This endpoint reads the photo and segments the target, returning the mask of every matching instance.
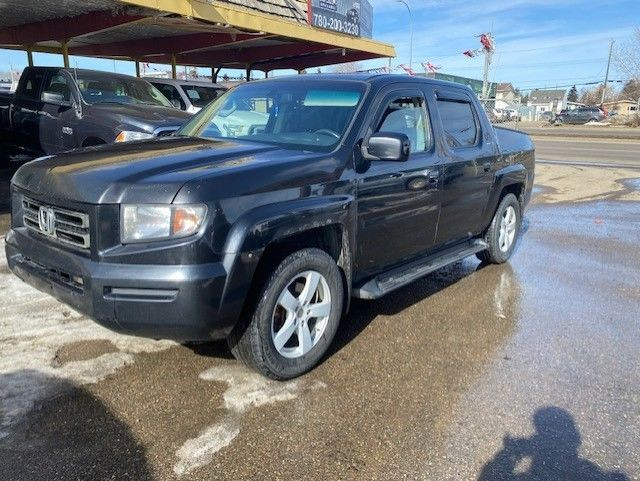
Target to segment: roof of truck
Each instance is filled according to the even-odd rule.
[[[403,74],[387,74],[357,73],[326,73],[315,74],[293,75],[257,80],[252,82],[261,82],[275,80],[295,81],[300,80],[307,81],[311,80],[326,81],[355,81],[378,85],[378,86],[402,82],[418,83],[439,86],[455,87],[472,92],[471,88],[465,85],[453,82]]]

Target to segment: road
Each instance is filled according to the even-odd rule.
[[[610,164],[635,168],[640,168],[640,140],[614,140],[578,139],[547,137],[534,137],[537,160],[543,160],[590,165],[599,164]]]
[[[465,480],[494,481],[519,479],[640,481],[640,319],[640,231],[637,226],[640,203],[640,172],[634,169],[589,167],[540,163],[537,168],[535,196],[526,213],[523,236],[510,263],[485,267],[473,258],[452,265],[375,302],[356,301],[342,323],[330,354],[318,368],[296,381],[279,383],[263,380],[234,361],[224,343],[186,346],[116,335],[17,280],[0,260],[0,457],[3,480],[292,480]],[[574,157],[562,146],[545,145],[550,155],[561,160]],[[592,155],[576,154],[579,160],[598,159]],[[613,154],[603,151],[599,156],[609,162]]]

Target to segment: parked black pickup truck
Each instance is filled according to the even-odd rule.
[[[381,297],[451,262],[475,254],[484,262],[504,263],[514,251],[524,209],[530,197],[534,175],[534,148],[527,134],[491,126],[472,90],[460,85],[405,76],[310,75],[245,83],[231,90],[198,113],[172,137],[96,147],[35,161],[20,167],[12,180],[12,228],[6,238],[6,253],[11,270],[21,278],[114,330],[135,335],[182,340],[227,338],[234,355],[260,372],[276,379],[292,378],[315,366],[327,350],[352,296],[368,299]]]
[[[24,154],[32,157],[44,154],[51,154],[75,148],[127,140],[149,138],[155,135],[168,135],[177,130],[191,116],[177,109],[154,87],[146,81],[125,75],[98,71],[49,67],[28,67],[23,72],[15,94],[0,94],[0,149],[5,156],[13,154]]]

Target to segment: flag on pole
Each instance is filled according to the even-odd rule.
[[[441,69],[441,66],[437,65],[434,65],[427,61],[428,62],[423,62],[422,65],[425,70],[425,72],[428,71],[435,72],[440,69]]]
[[[403,64],[400,64],[399,67],[400,68],[402,69],[410,75],[414,75],[414,72],[410,66],[407,66]]]

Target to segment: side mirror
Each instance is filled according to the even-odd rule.
[[[45,91],[42,95],[42,101],[49,103],[54,103],[63,106],[70,106],[72,105],[71,101],[65,99],[63,94],[56,92]]]
[[[377,132],[372,135],[363,147],[363,155],[367,158],[371,160],[396,161],[401,162],[407,161],[410,153],[410,141],[406,134],[391,132]]]

